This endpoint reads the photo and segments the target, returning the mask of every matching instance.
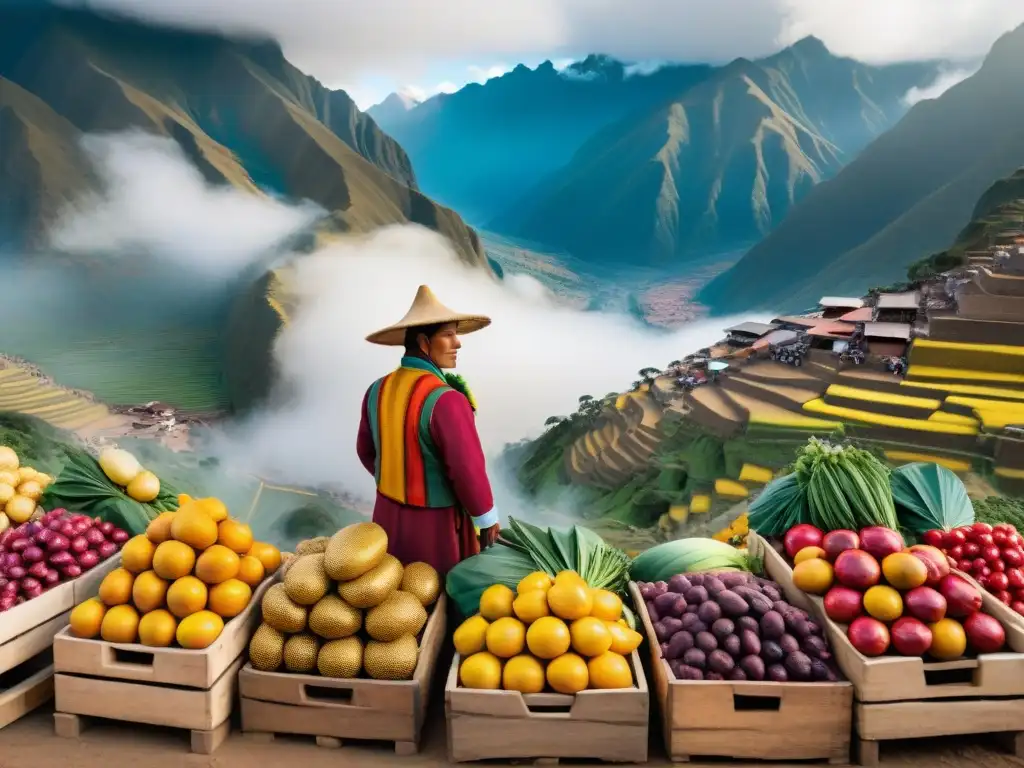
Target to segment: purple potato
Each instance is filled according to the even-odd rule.
[[[735,625],[733,621],[727,618],[720,618],[712,623],[710,631],[716,638],[720,640],[736,631]]]
[[[658,621],[653,626],[656,637],[659,642],[667,642],[673,633],[668,630],[663,621]]]
[[[725,585],[720,579],[715,576],[708,576],[705,580],[703,585],[709,595],[714,595],[726,589]]]
[[[638,585],[641,596],[644,601],[652,601],[656,595],[656,592],[653,584],[647,583],[641,583]]]
[[[703,584],[705,578],[705,574],[701,573],[690,573],[685,575],[693,586],[699,586]]]
[[[705,674],[704,679],[710,681],[721,681],[725,679],[723,675],[719,673],[715,672],[709,672]]]
[[[699,611],[700,605],[690,605],[688,604],[686,608],[685,613],[690,614],[695,614]]]
[[[747,655],[759,656],[761,652],[761,642],[756,632],[749,630],[741,630],[739,634],[740,645],[744,656]]]
[[[694,637],[688,632],[684,630],[680,630],[672,636],[667,645],[665,652],[665,658],[672,660],[682,657],[685,652],[694,646]]]
[[[819,659],[811,659],[810,664],[812,678],[816,681],[828,681],[830,675],[830,671],[827,665]]]
[[[688,604],[696,604],[698,605],[708,600],[708,591],[702,586],[693,586],[686,592],[684,596]]]
[[[787,655],[784,664],[790,679],[797,681],[810,681],[812,678],[812,671],[811,660],[807,655],[799,651]]]
[[[697,681],[705,679],[704,674],[701,669],[681,663],[673,670],[678,680],[690,680]]]
[[[821,636],[823,633],[822,627],[818,623],[814,621],[808,620],[806,623],[808,632],[812,635]]]
[[[714,635],[706,631],[702,631],[697,634],[694,639],[696,646],[706,653],[708,653],[718,648],[718,642],[714,636]]]
[[[795,653],[800,651],[800,643],[795,637],[789,634],[785,634],[779,639],[779,643],[786,655]]]
[[[700,605],[697,614],[698,618],[707,625],[711,625],[722,616],[722,608],[713,600],[709,600]]]
[[[757,656],[744,656],[739,663],[739,667],[743,669],[746,674],[748,679],[754,681],[760,681],[764,679],[766,667],[762,659]]]
[[[729,589],[748,584],[750,580],[750,575],[743,572],[721,572],[717,577],[719,581]]]
[[[703,624],[697,614],[689,613],[680,618],[681,628],[694,634],[702,630],[697,627]]]
[[[785,634],[785,627],[784,620],[781,614],[773,610],[762,615],[759,626],[761,639],[777,640]]]
[[[729,590],[723,590],[716,594],[714,599],[719,605],[725,615],[734,618],[747,614],[749,610],[747,602],[739,595]]]
[[[789,677],[785,667],[781,664],[770,664],[766,670],[766,680],[774,682],[789,682]]]
[[[722,650],[714,650],[707,654],[707,666],[710,671],[726,675],[734,668],[735,664],[733,659],[729,654]]]
[[[672,592],[683,595],[693,586],[685,574],[679,574],[671,578],[669,582],[669,588]]]
[[[661,617],[660,613],[656,609],[653,600],[646,602],[647,612],[652,624],[655,624],[659,622]]]
[[[681,660],[683,664],[694,667],[704,671],[706,664],[706,656],[704,652],[695,646],[685,652]]]
[[[782,662],[786,655],[779,644],[773,640],[763,640],[761,647],[761,656],[767,663],[772,664]]]
[[[655,607],[661,616],[668,615],[669,610],[675,603],[679,595],[670,592],[666,592],[658,595],[654,600]]]
[[[744,670],[740,666],[735,666],[726,676],[727,680],[743,681],[748,679],[748,677]]]
[[[802,639],[802,648],[810,657],[824,661],[831,657],[824,639],[818,636],[810,635]]]
[[[759,634],[760,628],[758,619],[749,615],[736,618],[735,625],[737,631],[749,630]]]
[[[742,656],[740,637],[732,633],[723,639],[720,644],[722,648],[734,658],[738,658]]]
[[[655,586],[656,594],[662,594],[668,591],[668,586],[666,582],[662,581],[657,581],[659,582],[655,582]]]

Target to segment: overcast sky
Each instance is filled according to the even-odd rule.
[[[998,35],[1024,22],[1023,0],[171,0],[65,0],[70,3],[125,10],[146,18],[237,32],[258,32],[276,37],[293,63],[333,87],[345,87],[364,109],[396,89],[427,95],[499,74],[520,62],[534,65],[546,59],[563,62],[597,51],[632,61],[683,61],[724,62],[739,56],[762,56],[810,34],[820,37],[833,52],[876,63],[929,58],[971,59],[984,54]]]

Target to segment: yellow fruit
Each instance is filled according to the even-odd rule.
[[[522,693],[540,693],[545,687],[545,673],[543,665],[535,658],[526,654],[521,654],[510,659],[505,663],[502,675],[502,688],[506,690],[518,691]]]
[[[197,550],[205,550],[216,542],[218,534],[217,524],[194,502],[179,509],[171,524],[171,534],[173,538],[190,546]]]
[[[272,671],[278,668],[283,662],[283,651],[286,635],[264,623],[257,628],[250,642],[249,649],[249,658],[254,668],[263,671]]]
[[[554,583],[559,583],[569,581],[575,583],[586,584],[585,580],[574,570],[564,570],[555,575]]]
[[[387,534],[380,525],[370,522],[360,522],[345,527],[331,537],[325,550],[324,567],[328,576],[335,581],[346,581],[355,579],[378,565],[387,551]]]
[[[515,614],[523,623],[528,624],[544,616],[550,615],[547,600],[546,590],[540,589],[530,591],[520,592],[513,602],[513,610]]]
[[[461,685],[466,688],[492,690],[496,690],[500,688],[502,680],[502,661],[489,652],[484,651],[472,655],[462,661],[459,671]]]
[[[436,601],[443,587],[438,573],[432,566],[424,562],[412,562],[404,567],[402,578],[399,589],[415,595],[424,606],[429,606]]]
[[[195,576],[185,576],[178,579],[171,584],[166,595],[166,601],[169,609],[177,618],[183,618],[203,610],[207,606],[208,592],[206,585]]]
[[[480,600],[480,613],[485,619],[492,621],[504,617],[510,617],[513,613],[512,605],[515,595],[506,585],[496,584],[487,588],[482,594]]]
[[[211,611],[201,610],[186,617],[179,623],[176,632],[176,637],[178,644],[187,649],[203,649],[211,645],[220,635],[224,627],[224,623],[221,617]]]
[[[16,471],[19,467],[20,463],[19,458],[14,450],[8,446],[0,446],[0,470],[11,471]]]
[[[194,499],[188,494],[182,493],[177,496],[177,502],[179,508],[194,501]]]
[[[143,533],[129,539],[122,549],[122,567],[136,574],[141,573],[152,568],[154,554],[156,547]]]
[[[489,652],[501,658],[509,658],[522,653],[524,646],[526,629],[520,620],[509,617],[502,617],[493,622],[486,630],[486,647]]]
[[[886,622],[894,621],[902,615],[903,609],[903,602],[900,593],[892,587],[884,585],[876,585],[866,591],[863,598],[863,605],[866,612],[871,616],[881,621]]]
[[[72,635],[79,638],[90,639],[97,637],[101,630],[101,625],[107,609],[104,603],[98,598],[90,598],[77,606],[72,610],[69,621]]]
[[[28,498],[34,501],[38,501],[42,494],[43,489],[40,483],[34,479],[22,482],[16,489],[17,494]]]
[[[638,632],[619,622],[610,622],[607,625],[612,638],[612,643],[609,650],[615,653],[628,656],[638,647],[642,641],[642,635]]]
[[[141,619],[138,626],[138,633],[139,643],[146,646],[155,647],[168,647],[175,641],[177,622],[173,615],[165,609],[158,609],[144,615]]]
[[[20,479],[16,470],[13,471],[0,469],[0,482],[14,487],[20,484]]]
[[[927,653],[939,661],[949,661],[962,657],[966,650],[967,641],[964,628],[957,620],[945,618],[929,625],[932,635],[932,643]]]
[[[35,479],[38,473],[34,468],[27,466],[22,466],[17,470],[18,484],[24,483],[26,481]]]
[[[240,565],[239,556],[229,548],[220,544],[215,544],[207,549],[198,557],[195,567],[195,575],[206,584],[218,584],[229,579],[233,579],[237,576]]]
[[[133,574],[124,568],[117,568],[106,575],[99,586],[98,595],[102,602],[109,607],[126,604],[130,602],[132,598],[133,583],[135,578]]]
[[[257,586],[263,579],[265,575],[265,570],[263,565],[259,559],[251,555],[246,555],[240,559],[237,577],[238,579],[251,587]]]
[[[825,560],[816,558],[810,558],[796,565],[793,570],[793,580],[796,587],[805,592],[820,595],[825,593],[833,584],[833,569],[831,564]]]
[[[562,620],[553,616],[540,618],[531,624],[527,631],[526,640],[529,651],[535,656],[542,659],[553,659],[567,652],[571,643],[570,630]]]
[[[253,536],[250,526],[229,518],[220,522],[218,526],[218,542],[239,555],[247,553],[253,547]]]
[[[122,487],[127,486],[142,469],[137,459],[127,451],[115,448],[107,448],[101,452],[98,462],[102,470],[109,480]]]
[[[485,649],[486,635],[489,624],[482,616],[477,615],[465,620],[454,632],[453,639],[455,650],[461,657],[466,658]]]
[[[143,503],[147,503],[156,499],[160,492],[160,482],[157,476],[152,472],[147,470],[143,470],[136,475],[128,484],[126,488],[126,493],[130,498]]]
[[[135,579],[132,589],[132,600],[136,608],[144,614],[162,607],[164,603],[167,591],[169,586],[168,582],[158,576],[152,569],[138,575]]]
[[[38,472],[35,477],[34,480],[40,484],[44,489],[53,482],[53,477],[45,473]]]
[[[591,615],[599,619],[607,621],[616,621],[620,619],[622,615],[622,601],[617,595],[610,591],[602,589],[591,589],[592,603]]]
[[[588,616],[592,610],[593,600],[589,589],[581,579],[567,578],[561,581],[556,581],[547,594],[548,607],[554,615],[567,620],[574,620]]]
[[[119,604],[108,609],[102,619],[100,634],[103,640],[113,643],[127,644],[136,642],[139,619],[138,613],[133,606],[125,604]]]
[[[882,560],[881,567],[886,583],[899,590],[909,590],[924,584],[928,576],[928,570],[923,560],[908,552],[897,552],[887,556]]]
[[[570,632],[572,648],[579,654],[589,657],[598,656],[608,651],[612,643],[612,635],[604,621],[595,617],[589,616],[572,622],[570,626]]]
[[[815,546],[807,546],[798,551],[794,558],[794,565],[798,564],[809,559],[827,559],[827,554],[823,548]]]
[[[254,542],[248,554],[259,559],[267,575],[274,573],[281,565],[282,558],[280,550],[276,547],[270,544],[263,542]]]
[[[612,652],[607,652],[588,660],[589,687],[596,689],[617,689],[633,687],[633,677],[629,663],[623,656]]]
[[[364,648],[361,640],[357,635],[325,642],[321,647],[317,659],[317,669],[323,677],[347,678],[353,678],[358,676],[362,667]],[[271,628],[267,627],[267,631],[274,632]]]
[[[238,579],[229,579],[215,585],[209,592],[207,609],[224,618],[231,618],[238,615],[245,609],[252,597],[252,590],[250,586]]]
[[[36,510],[36,502],[26,497],[15,494],[6,503],[3,510],[11,522],[19,525],[28,521]]]
[[[546,591],[552,586],[553,582],[552,578],[545,572],[541,571],[537,571],[527,575],[521,579],[517,586],[516,593],[520,594],[531,591],[538,590]]]
[[[187,544],[172,539],[164,541],[156,547],[152,560],[152,567],[158,576],[169,581],[173,581],[191,573],[196,561],[195,551]]]
[[[8,483],[0,482],[0,506],[4,505],[15,495],[16,489]]]
[[[228,511],[226,506],[221,500],[211,497],[197,500],[198,506],[216,522],[220,523],[228,518]]]
[[[148,525],[146,531],[146,535],[153,544],[159,545],[171,538],[170,528],[174,517],[174,512],[162,512],[153,520]]]
[[[566,653],[552,660],[547,666],[546,673],[547,683],[558,693],[573,695],[587,688],[589,683],[589,676],[587,664],[583,658],[573,653]]]
[[[367,675],[376,680],[412,680],[419,657],[419,648],[415,636],[408,634],[391,641],[384,642],[371,640],[365,646],[363,657],[363,666]]]

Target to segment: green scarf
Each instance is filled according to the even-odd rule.
[[[477,411],[477,404],[474,396],[465,380],[461,375],[452,373],[445,373],[444,377],[448,386],[464,395],[467,399],[473,411]]]

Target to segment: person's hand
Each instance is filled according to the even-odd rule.
[[[481,550],[488,548],[496,542],[500,532],[500,524],[496,524],[481,530],[479,534],[479,541]]]

